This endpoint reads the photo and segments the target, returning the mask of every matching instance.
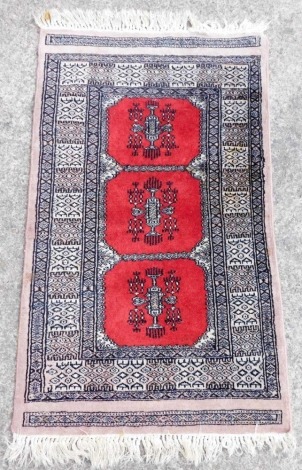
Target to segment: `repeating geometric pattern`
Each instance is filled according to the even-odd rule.
[[[258,302],[257,292],[251,290],[249,291],[244,291],[232,292],[230,297],[231,313],[231,327],[252,326],[259,326],[259,315],[257,306]]]
[[[81,228],[79,223],[79,219],[63,218],[57,218],[53,220],[53,227],[52,242],[55,246],[56,244],[60,245],[79,245],[81,242]]]
[[[113,427],[124,426],[134,427],[143,426],[154,426],[155,421],[158,426],[213,425],[227,425],[231,424],[248,425],[277,424],[282,424],[282,411],[278,410],[219,410],[211,411],[205,410],[189,411],[180,411],[176,410],[170,411],[165,410],[148,412],[144,411],[120,412],[48,412],[45,413],[41,412],[24,413],[24,417],[23,426],[38,427],[68,426],[72,427],[83,426]]]
[[[48,306],[48,318],[47,327],[48,331],[52,333],[66,331],[64,332],[79,331],[79,310],[80,308],[79,299],[72,299],[53,299],[49,301]]]
[[[54,196],[54,208],[53,210],[54,218],[61,219],[82,219],[82,193],[73,193],[57,192]]]
[[[79,144],[83,144],[85,140],[85,127],[84,123],[76,121],[71,121],[67,122],[63,120],[57,130],[57,139],[59,143],[66,144],[71,143]]]
[[[51,250],[50,269],[51,272],[78,272],[80,269],[80,245],[54,245]]]
[[[227,260],[228,266],[249,266],[254,264],[253,253],[252,238],[228,238],[226,242]]]
[[[81,192],[83,185],[83,172],[81,168],[76,168],[68,167],[66,168],[58,168],[56,171],[56,177],[55,184],[57,192]]]
[[[60,72],[60,84],[63,85],[87,85],[88,81],[89,68],[90,66],[88,62],[83,62],[65,61],[61,63]]]
[[[197,72],[197,68],[196,64],[180,64],[182,65],[175,64],[171,64],[169,67],[172,77],[173,77],[170,83],[170,87],[177,87],[181,86],[192,87],[196,87],[197,85],[198,76]]]
[[[223,118],[223,123],[247,123],[248,119],[248,104],[247,100],[238,100],[224,99]]]
[[[248,169],[245,169],[241,168],[239,169],[225,169],[224,173],[223,188],[224,190],[228,191],[248,191],[249,181],[249,174]]]
[[[252,230],[252,226],[251,219],[249,213],[225,213],[224,219],[225,223],[226,232],[230,238],[234,238],[237,236],[241,238],[250,238]]]
[[[46,387],[48,392],[92,391],[126,391],[191,390],[207,389],[212,390],[229,389],[240,390],[244,389],[255,390],[263,388],[263,365],[261,356],[238,356],[235,361],[215,361],[200,359],[174,360],[172,365],[167,361],[148,360],[142,365],[141,360],[122,360],[118,365],[116,361],[96,362],[75,360],[55,361],[50,360],[47,364],[46,373]],[[71,354],[68,349],[69,341],[65,344],[66,352],[58,341],[57,350],[52,353],[58,357],[60,353]]]
[[[163,46],[171,48],[177,48],[181,47],[186,48],[194,48],[198,47],[213,48],[252,47],[256,47],[261,45],[261,40],[260,36],[246,36],[233,38],[193,37],[167,37],[163,38],[141,37],[140,36],[134,37],[115,37],[111,36],[107,37],[86,36],[54,34],[46,34],[45,44],[50,45],[65,45],[113,47],[117,47],[118,46],[123,48],[134,47],[156,47]]]
[[[246,213],[250,212],[249,197],[249,191],[229,191],[227,189],[224,193],[224,214],[239,214]]]
[[[79,298],[79,294],[80,280],[79,272],[51,272],[49,278],[49,299],[74,299]]]
[[[85,122],[86,97],[80,96],[60,96],[58,103],[58,111],[57,116],[58,122]]]
[[[222,88],[227,89],[244,89],[248,88],[248,73],[249,69],[248,65],[243,65],[223,64],[222,66],[224,74],[224,79],[222,84]]]
[[[58,143],[56,147],[56,169],[63,168],[70,168],[68,167],[77,168],[82,168],[84,164],[84,155],[85,149],[84,144],[74,144],[76,143],[68,144],[62,144]]]

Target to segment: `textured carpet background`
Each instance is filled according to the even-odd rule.
[[[1,241],[0,276],[1,295],[0,302],[0,378],[1,382],[0,405],[0,420],[1,450],[4,450],[4,436],[9,437],[14,387],[18,318],[23,259],[23,249],[29,169],[32,114],[33,107],[38,40],[38,30],[33,21],[33,14],[46,8],[52,7],[72,9],[78,7],[95,9],[107,7],[142,8],[158,10],[163,8],[180,10],[189,8],[204,20],[225,19],[229,21],[248,19],[252,21],[271,20],[268,34],[270,41],[270,96],[275,228],[279,266],[282,288],[289,366],[290,383],[292,392],[293,420],[298,446],[294,456],[281,458],[262,452],[255,456],[230,457],[226,455],[214,464],[204,465],[209,470],[238,470],[242,468],[246,470],[270,469],[279,470],[298,470],[302,468],[302,415],[301,398],[302,394],[301,287],[302,252],[301,247],[302,209],[302,164],[301,145],[302,115],[301,64],[302,30],[302,2],[295,0],[242,0],[209,1],[205,0],[155,0],[151,2],[139,0],[87,0],[84,4],[83,0],[0,0],[0,51],[1,55],[0,78],[0,97],[1,101],[0,124],[0,170],[1,185],[0,216],[0,237]],[[192,469],[191,465],[172,462],[166,469]],[[124,468],[136,470],[143,467],[125,464]],[[145,469],[161,468],[146,464]],[[6,468],[1,459],[0,468]]]

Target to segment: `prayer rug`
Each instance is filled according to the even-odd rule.
[[[256,32],[210,33],[201,25],[193,31],[187,30],[188,17],[161,17],[138,15],[136,26],[130,12],[96,14],[95,21],[85,20],[85,12],[66,15],[48,11],[40,21],[42,25],[38,65],[23,290],[22,295],[13,430],[14,438],[9,451],[10,458],[55,464],[88,458],[94,466],[107,466],[123,459],[162,462],[181,456],[196,463],[204,458],[213,459],[221,450],[254,452],[254,447],[287,447],[290,425],[283,326],[272,219],[272,198],[268,111],[268,49],[266,37]]]

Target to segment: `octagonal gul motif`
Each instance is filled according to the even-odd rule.
[[[166,172],[145,172],[123,172],[107,183],[106,198],[106,218],[107,222],[105,234],[106,242],[119,253],[139,253],[174,252],[190,251],[202,239],[201,188],[200,183],[187,172],[172,171]]]
[[[161,218],[163,217],[164,228],[161,230],[169,233],[168,237],[169,241],[174,239],[174,232],[178,231],[177,220],[173,215],[175,209],[174,205],[177,201],[178,197],[178,189],[172,188],[173,184],[171,181],[167,182],[168,187],[162,190],[163,196],[161,200],[157,194],[163,185],[161,181],[151,176],[144,184],[144,188],[139,190],[137,182],[133,183],[134,189],[128,190],[129,198],[129,202],[134,206],[131,211],[132,217],[129,221],[129,231],[133,236],[132,241],[139,241],[138,234],[143,232],[141,215],[150,229],[150,230],[144,237],[145,244],[156,245],[162,241],[162,234],[156,231],[156,227],[161,224]],[[150,193],[145,202],[144,207],[138,207],[144,203],[144,189],[148,191]]]
[[[201,111],[193,105],[190,101],[182,99],[168,98],[153,99],[140,97],[141,98],[124,98],[108,109],[108,154],[114,158],[117,162],[123,165],[186,165],[200,153],[201,143],[200,135],[201,117]]]
[[[172,345],[192,346],[206,330],[207,324],[207,305],[204,270],[193,261],[186,259],[166,260],[122,261],[105,274],[105,313],[104,330],[110,339],[120,346],[161,346]]]

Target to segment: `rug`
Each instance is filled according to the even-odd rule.
[[[96,469],[132,460],[162,463],[182,457],[198,465],[203,459],[213,460],[222,452],[254,452],[256,448],[288,450],[291,440],[284,332],[273,228],[271,171],[268,111],[268,43],[259,25],[230,25],[223,28],[199,21],[190,14],[160,16],[145,12],[59,12],[54,9],[36,20],[41,27],[37,78],[23,284],[20,319],[14,415],[12,424],[13,438],[8,450],[9,461],[59,465],[88,459]]]

